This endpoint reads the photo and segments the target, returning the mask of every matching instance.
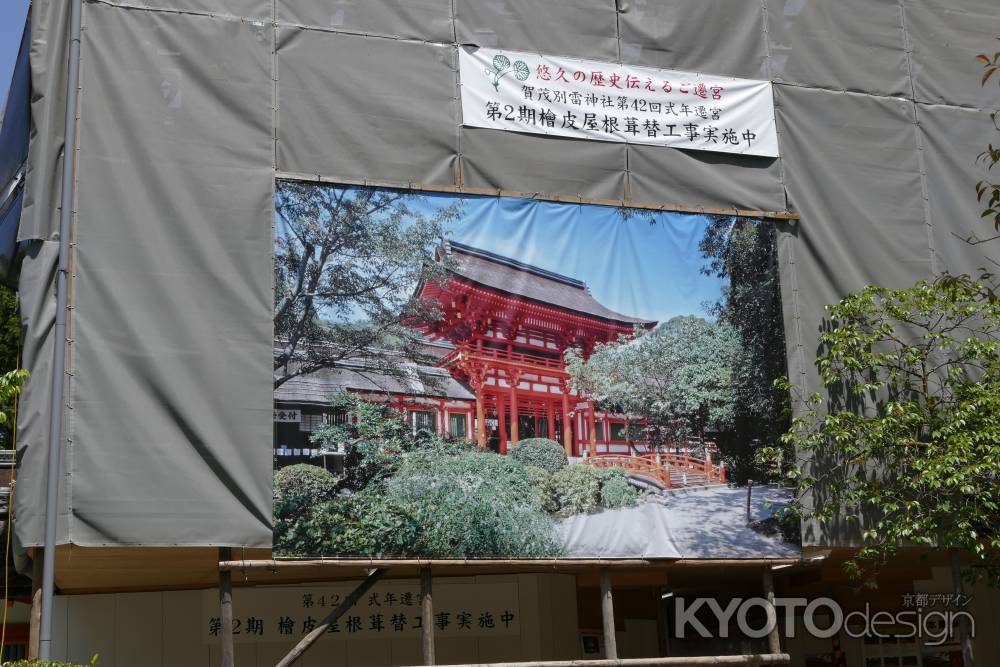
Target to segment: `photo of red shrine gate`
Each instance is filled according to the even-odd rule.
[[[666,464],[669,460],[678,470],[691,468],[689,457],[677,454],[653,454],[644,443],[626,443],[623,418],[597,408],[593,401],[572,391],[563,356],[566,349],[577,348],[589,357],[597,343],[611,343],[640,329],[653,330],[658,323],[615,312],[596,300],[584,282],[487,251],[451,241],[438,248],[435,259],[440,262],[449,254],[452,263],[446,280],[419,285],[417,298],[434,300],[442,312],[442,318],[416,327],[431,338],[449,343],[455,347],[438,365],[471,389],[475,397],[475,441],[484,448],[494,440],[501,455],[524,437],[545,437],[562,443],[568,456],[590,458],[592,463],[642,469],[670,485]],[[700,460],[695,467],[704,468],[700,481],[724,481],[724,471]],[[492,433],[486,432],[491,423],[496,425]]]
[[[291,380],[275,391],[276,413],[294,412],[299,424],[276,423],[276,454],[286,464],[319,451],[310,449],[307,436],[320,422],[345,420],[347,415],[316,412],[335,392],[348,391],[384,403],[404,414],[415,429],[428,429],[448,437],[466,438],[504,454],[520,440],[539,436],[560,442],[569,457],[584,458],[588,464],[600,467],[620,467],[663,488],[725,482],[725,469],[711,461],[715,443],[706,443],[707,455],[692,456],[683,446],[668,452],[655,452],[643,442],[627,442],[625,417],[603,409],[571,389],[562,353],[575,347],[588,356],[596,344],[613,342],[639,328],[651,331],[658,323],[614,312],[595,299],[584,282],[458,242],[447,241],[435,252],[435,261],[452,260],[445,279],[417,285],[416,297],[433,300],[443,315],[433,322],[416,322],[409,325],[429,337],[425,351],[438,359],[435,367],[413,366],[406,377],[373,378],[371,372],[354,369],[350,362]]]
[[[562,443],[569,457],[614,453],[631,454],[628,444],[613,444],[624,428],[624,422],[596,409],[593,402],[572,392],[562,353],[575,347],[588,357],[596,343],[611,343],[639,328],[652,330],[658,323],[614,312],[593,298],[585,283],[487,251],[451,241],[438,248],[435,259],[442,262],[448,254],[453,263],[445,280],[418,286],[417,298],[432,300],[442,312],[441,319],[414,327],[433,339],[451,343],[455,348],[438,363],[456,379],[470,387],[475,396],[475,441],[484,448],[494,435],[500,454],[524,437],[545,437]],[[487,433],[488,421],[496,423],[496,433]]]

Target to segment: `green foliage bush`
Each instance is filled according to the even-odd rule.
[[[433,446],[406,453],[395,475],[349,497],[337,497],[325,511],[329,512],[331,535],[328,549],[331,553],[377,557],[392,556],[466,557],[512,556],[529,557],[559,555],[552,520],[543,511],[535,484],[525,468],[512,459],[489,452],[470,451],[444,456]]]
[[[579,514],[592,512],[599,507],[600,499],[600,483],[598,470],[588,465],[576,464],[563,467],[553,474],[549,486],[549,491],[561,514]]]
[[[282,499],[301,498],[316,503],[329,499],[335,492],[337,484],[337,477],[319,466],[304,463],[284,467],[274,473],[274,491],[276,498]]]
[[[559,552],[554,522],[542,507],[548,472],[538,467],[531,471],[511,457],[483,451],[465,441],[449,441],[432,434],[413,434],[411,428],[382,407],[346,396],[355,423],[327,427],[313,436],[318,445],[328,440],[343,445],[347,452],[345,477],[338,484],[324,486],[321,492],[308,497],[283,491],[276,479],[274,544],[276,552],[282,555],[428,556],[437,557],[556,556]]]
[[[536,466],[529,465],[524,467],[525,471],[532,483],[535,495],[543,510],[551,514],[556,513],[559,509],[557,500],[553,496],[551,490],[551,479],[552,475],[547,471]]]
[[[553,475],[567,465],[568,461],[563,447],[556,442],[546,438],[530,438],[518,442],[509,455],[516,461],[525,466],[534,466],[542,469]]]
[[[631,484],[625,471],[619,468],[609,468],[600,471],[600,502],[602,507],[610,509],[636,506],[638,500],[638,493],[635,487]]]

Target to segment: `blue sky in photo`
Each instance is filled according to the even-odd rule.
[[[704,305],[718,300],[724,283],[721,279],[700,273],[705,263],[698,248],[709,221],[706,216],[658,211],[652,223],[645,217],[623,218],[617,209],[605,206],[559,203],[507,197],[462,197],[434,194],[422,197],[419,204],[410,206],[429,214],[461,199],[463,212],[448,228],[452,239],[585,282],[596,299],[611,309],[624,314],[663,322],[676,315],[693,314],[708,317]]]
[[[9,90],[10,80],[13,70],[29,5],[29,0],[0,0],[0,109],[4,104]]]
[[[656,212],[652,220],[646,216],[624,218],[617,208],[604,206],[549,202],[508,197],[466,196],[426,193],[409,200],[406,205],[414,212],[429,217],[457,203],[460,211],[457,218],[446,223],[446,234],[449,239],[585,282],[594,297],[607,307],[622,314],[663,323],[676,315],[691,314],[711,318],[705,307],[719,300],[724,283],[722,279],[702,273],[705,261],[698,249],[710,219],[703,215],[665,212]],[[279,235],[284,225],[281,217],[275,217]]]

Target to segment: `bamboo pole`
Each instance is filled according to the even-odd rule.
[[[235,663],[233,635],[232,580],[230,571],[220,569],[219,578],[220,626],[219,638],[220,644],[220,667],[234,667]],[[222,546],[219,550],[219,562],[230,560],[232,556],[231,548]]]
[[[327,632],[330,625],[335,622],[345,613],[385,574],[385,570],[375,569],[368,576],[356,589],[345,598],[343,602],[328,615],[318,623],[316,627],[303,638],[282,660],[278,662],[276,667],[288,667],[298,660],[323,634]]]
[[[610,577],[610,571],[606,568],[602,568],[600,574],[601,605],[605,652],[605,658],[608,660],[617,660],[617,653],[613,601],[612,591]]]
[[[621,659],[546,661],[537,661],[494,663],[473,663],[450,665],[448,667],[692,667],[715,666],[737,666],[754,667],[791,664],[791,657],[787,654],[754,654],[750,655],[733,655],[686,657],[672,657]]]
[[[775,592],[773,574],[770,568],[768,567],[763,570],[763,586],[767,601],[766,612],[767,622],[770,629],[768,636],[768,649],[770,653],[777,654],[781,652],[781,645],[775,603]]]
[[[425,666],[435,665],[434,626],[434,619],[432,589],[432,572],[430,567],[423,567],[420,573],[420,588],[422,621],[421,625],[422,633],[422,652],[423,662]]]

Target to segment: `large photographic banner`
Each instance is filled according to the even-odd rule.
[[[753,443],[783,418],[770,384],[786,369],[772,225],[758,220],[510,198],[430,193],[283,181],[276,195],[274,392],[275,406],[275,552],[280,555],[465,558],[610,557],[778,557],[798,553],[780,534],[781,490],[762,487],[755,490],[752,523],[746,524],[746,492],[729,485],[751,474]]]
[[[463,125],[587,139],[667,146],[678,148],[775,157],[779,156],[771,82],[619,64],[465,46],[459,50]]]

